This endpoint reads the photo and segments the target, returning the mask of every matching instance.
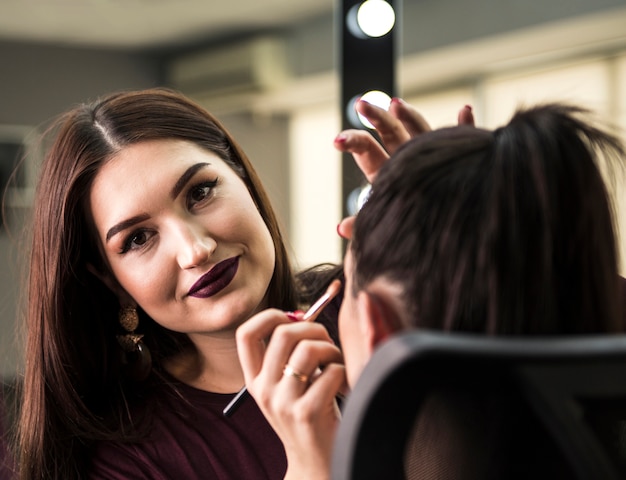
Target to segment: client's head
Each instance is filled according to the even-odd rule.
[[[395,330],[414,328],[510,335],[573,334],[620,331],[621,327],[618,296],[618,259],[611,204],[600,170],[603,160],[623,160],[624,150],[617,139],[582,120],[583,110],[560,105],[548,105],[518,112],[506,126],[492,131],[463,126],[438,130],[417,137],[400,149],[378,174],[369,199],[357,216],[345,264],[346,290],[340,318],[340,333],[350,380],[353,384],[376,344]]]

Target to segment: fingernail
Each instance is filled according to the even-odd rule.
[[[471,105],[465,105],[465,108],[471,112],[472,110],[472,109]]]
[[[297,310],[293,312],[285,312],[285,313],[289,320],[293,322],[297,322],[301,320],[302,316],[305,313],[300,310]]]
[[[335,138],[335,142],[338,143],[345,143],[347,139],[348,138],[346,134],[342,133],[339,133]]]
[[[344,232],[343,232],[341,227],[343,223],[342,221],[337,227],[337,233],[339,236],[341,238],[345,240],[350,240],[349,236]]]

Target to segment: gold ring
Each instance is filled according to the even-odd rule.
[[[285,376],[289,376],[293,377],[302,383],[307,383],[309,379],[309,377],[308,376],[297,371],[292,367],[288,364],[286,364],[283,370],[283,375]]]

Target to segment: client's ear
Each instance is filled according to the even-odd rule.
[[[395,310],[387,299],[367,291],[360,291],[357,298],[360,312],[359,317],[361,324],[361,329],[369,348],[372,352],[379,343],[398,330],[401,322]]]

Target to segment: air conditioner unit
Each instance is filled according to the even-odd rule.
[[[227,95],[250,94],[262,93],[274,90],[283,85],[290,78],[285,40],[277,37],[258,37],[246,41],[194,53],[177,58],[169,64],[167,72],[168,81],[171,86],[191,96],[205,98]]]

